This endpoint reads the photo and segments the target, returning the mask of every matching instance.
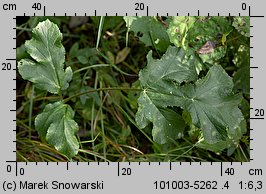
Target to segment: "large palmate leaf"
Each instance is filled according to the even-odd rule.
[[[155,141],[161,144],[165,143],[168,141],[174,140],[183,136],[183,131],[185,127],[185,123],[181,116],[177,113],[172,110],[161,107],[159,104],[155,105],[155,103],[147,96],[146,92],[142,92],[140,95],[139,100],[138,98],[139,109],[136,116],[136,121],[140,128],[144,128],[145,127],[151,122],[153,123],[153,128],[152,133],[154,141]]]
[[[196,67],[199,63],[194,55],[188,56],[186,55],[184,50],[173,47],[169,47],[165,54],[161,60],[153,60],[151,51],[147,56],[148,63],[147,67],[140,72],[140,81],[142,86],[145,90],[140,95],[138,100],[139,108],[136,117],[136,121],[140,128],[145,128],[151,121],[153,124],[153,137],[155,141],[162,144],[165,143],[171,139],[175,139],[182,136],[184,127],[185,127],[184,122],[181,116],[172,110],[168,109],[163,100],[169,100],[169,97],[173,96],[173,91],[174,93],[176,84],[185,81],[192,81],[197,79],[197,74]],[[154,95],[157,100],[149,97]],[[169,87],[170,84],[173,87]]]
[[[184,81],[195,81],[197,78],[197,71],[196,67],[200,65],[200,63],[197,58],[193,55],[187,55],[185,51],[182,49],[170,46],[166,52],[160,60],[154,60],[152,56],[152,52],[150,51],[147,56],[147,68],[140,71],[140,79],[142,87],[155,87],[156,90],[158,87],[167,88],[169,84],[169,82],[173,81],[177,83],[180,83]],[[172,85],[176,85],[173,82]],[[171,91],[169,90],[168,94]]]
[[[143,43],[147,46],[151,46],[158,50],[162,51],[166,50],[170,43],[168,35],[166,31],[166,29],[163,24],[154,17],[143,17],[139,16],[141,17],[124,17],[124,19],[128,28],[135,33]]]
[[[195,67],[196,62],[194,56],[185,56],[183,49],[181,49],[170,47],[162,58],[161,60],[153,60],[150,52],[147,57],[148,63],[147,67],[139,73],[141,84],[144,90],[141,95],[138,101],[139,107],[136,117],[136,123],[142,128],[146,126],[149,122],[153,122],[153,130],[158,130],[162,131],[169,130],[169,128],[158,125],[158,123],[161,118],[155,118],[156,113],[151,117],[145,109],[154,106],[151,110],[152,114],[155,106],[159,111],[161,108],[174,107],[180,107],[190,113],[194,125],[202,130],[203,136],[206,143],[211,144],[226,140],[226,139],[236,135],[236,129],[238,129],[241,121],[244,119],[241,112],[237,107],[241,100],[241,96],[232,93],[233,84],[232,80],[221,67],[216,65],[212,66],[207,74],[204,78],[198,80],[193,84],[185,82],[190,81],[195,81],[197,78]],[[167,138],[159,138],[156,136],[152,137],[159,143],[163,143],[167,142]],[[184,85],[180,85],[180,83],[185,83]],[[153,134],[158,134],[154,132]]]
[[[31,40],[26,41],[25,46],[27,51],[34,60],[22,59],[18,64],[18,70],[22,77],[22,78],[30,81],[36,84],[36,87],[50,92],[56,94],[65,89],[69,86],[68,82],[72,79],[72,71],[70,67],[68,67],[64,70],[65,53],[65,49],[61,43],[62,39],[62,35],[59,30],[56,24],[53,23],[48,20],[41,22],[32,30],[33,36]]]
[[[71,158],[77,154],[79,148],[79,144],[74,134],[78,131],[78,124],[73,120],[74,112],[69,105],[65,104],[61,101],[55,103],[46,105],[43,112],[36,117],[35,122],[35,127],[39,134],[42,139],[47,141],[48,143],[52,145],[59,151],[65,155],[69,158]]]

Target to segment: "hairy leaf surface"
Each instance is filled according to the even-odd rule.
[[[62,36],[57,25],[53,23],[48,20],[41,22],[34,28],[32,32],[32,36],[33,36],[31,40],[26,41],[25,46],[27,51],[34,60],[26,59],[22,59],[18,64],[18,70],[22,77],[22,78],[30,81],[36,84],[36,87],[45,90],[52,93],[57,94],[62,90],[67,89],[69,85],[68,83],[72,78],[72,71],[70,67],[67,67],[64,71],[65,50],[61,42],[62,40]]]
[[[42,139],[47,141],[48,143],[52,145],[59,151],[65,155],[69,158],[71,158],[77,154],[79,147],[78,142],[74,134],[78,131],[78,125],[73,119],[74,115],[74,111],[72,109],[69,105],[65,104],[61,101],[55,103],[46,105],[43,112],[36,117],[35,122],[35,127],[39,134]]]
[[[139,73],[141,84],[144,90],[141,95],[138,101],[139,107],[136,117],[137,124],[142,128],[146,126],[149,122],[153,122],[153,130],[170,130],[166,127],[158,126],[158,121],[162,117],[155,118],[157,114],[155,111],[152,117],[148,115],[149,111],[144,111],[149,108],[151,113],[156,107],[159,111],[160,108],[179,107],[189,112],[191,116],[193,124],[202,130],[205,142],[211,144],[226,140],[229,136],[234,136],[242,120],[244,119],[241,112],[237,107],[241,100],[241,96],[232,93],[233,84],[232,80],[221,67],[216,65],[212,66],[207,74],[204,78],[198,80],[194,83],[185,83],[188,81],[195,81],[197,77],[195,65],[195,58],[186,56],[183,51],[183,49],[171,48],[171,46],[161,60],[153,60],[150,52],[147,57],[148,63],[147,67]],[[152,137],[159,143],[163,143],[168,142],[166,138],[162,139],[156,136]],[[182,81],[185,84],[181,86]]]

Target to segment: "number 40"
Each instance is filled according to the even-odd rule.
[[[34,10],[41,10],[42,8],[42,7],[41,3],[34,3],[32,7]]]

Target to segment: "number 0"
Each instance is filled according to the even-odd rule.
[[[246,10],[246,3],[242,3],[242,10]]]
[[[11,172],[11,165],[7,165],[7,172]]]

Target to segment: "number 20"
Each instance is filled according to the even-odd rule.
[[[136,5],[135,10],[144,10],[144,3],[135,3],[135,7]]]

